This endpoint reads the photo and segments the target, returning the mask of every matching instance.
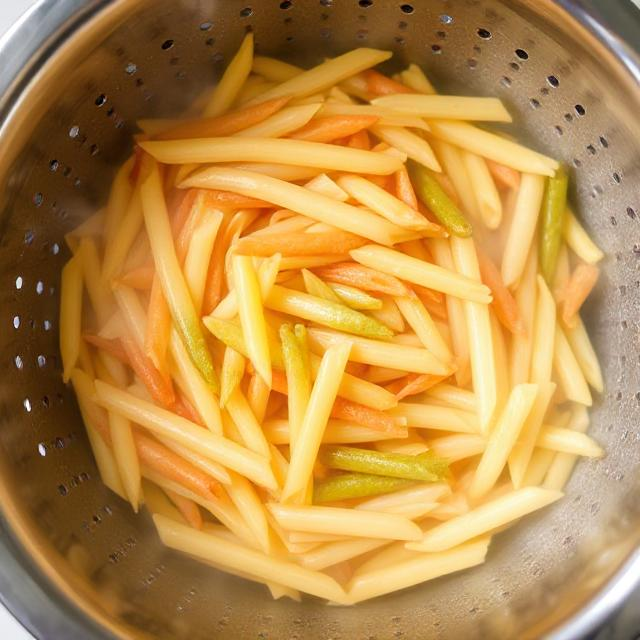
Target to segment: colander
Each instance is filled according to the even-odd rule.
[[[638,347],[640,298],[640,67],[633,53],[603,25],[609,19],[630,43],[640,43],[640,15],[623,0],[586,6],[574,0],[181,0],[53,0],[40,2],[0,43],[0,359],[0,503],[1,507],[0,584],[3,602],[40,638],[109,638],[113,637],[299,639],[476,638],[581,637],[600,625],[640,580],[640,351]],[[605,460],[580,462],[569,484],[566,499],[494,540],[486,566],[351,608],[329,607],[313,602],[272,601],[263,588],[219,573],[161,547],[148,515],[137,514],[102,486],[89,449],[72,391],[61,383],[57,328],[60,269],[68,257],[63,234],[104,203],[114,168],[130,151],[136,118],[175,115],[220,74],[247,30],[254,30],[258,51],[305,65],[361,45],[393,49],[395,64],[419,63],[444,92],[499,96],[509,107],[523,141],[564,161],[572,170],[573,200],[587,228],[608,255],[587,319],[606,374],[606,391],[592,411],[592,434],[609,452]]]

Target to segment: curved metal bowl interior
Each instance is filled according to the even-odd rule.
[[[445,638],[532,637],[554,629],[558,637],[575,637],[604,617],[637,579],[640,508],[638,465],[640,458],[640,365],[638,344],[640,296],[639,88],[628,68],[560,6],[571,3],[527,0],[295,0],[281,3],[269,0],[117,0],[43,3],[4,47],[15,47],[0,82],[6,91],[0,99],[0,359],[4,374],[0,390],[0,501],[16,558],[68,614],[67,624],[80,609],[83,635],[142,635],[160,638]],[[146,515],[137,515],[100,484],[71,390],[61,384],[57,342],[59,272],[67,256],[63,234],[104,203],[115,165],[130,151],[136,118],[175,115],[219,75],[248,28],[254,30],[258,51],[306,65],[358,45],[394,49],[396,65],[418,62],[445,92],[500,96],[515,116],[516,133],[537,148],[564,160],[572,171],[573,200],[587,227],[609,256],[587,317],[604,367],[607,389],[594,408],[592,433],[609,451],[605,460],[580,462],[568,487],[566,499],[496,539],[486,566],[349,609],[272,600],[261,587],[218,573],[162,548]],[[57,637],[56,617],[47,619],[32,607],[21,610],[34,630],[45,637]]]

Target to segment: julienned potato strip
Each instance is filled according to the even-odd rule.
[[[578,310],[594,282],[603,254],[565,203],[565,178],[556,161],[471,122],[510,122],[511,116],[496,97],[440,96],[415,64],[391,78],[371,68],[391,57],[390,52],[358,48],[307,70],[253,53],[253,34],[248,34],[199,116],[184,120],[144,120],[136,152],[117,172],[107,206],[65,237],[74,255],[62,270],[60,344],[65,380],[72,381],[103,483],[138,510],[143,498],[164,543],[221,570],[265,584],[275,598],[309,594],[346,606],[482,563],[493,533],[560,498],[578,456],[598,458],[605,452],[588,434],[587,407],[604,388],[602,372]]]

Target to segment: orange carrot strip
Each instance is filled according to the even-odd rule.
[[[500,272],[490,258],[482,251],[477,249],[478,262],[482,281],[490,288],[493,295],[492,305],[498,319],[503,326],[513,334],[522,334],[524,331],[524,325],[516,302],[513,296],[504,283]]]
[[[415,395],[426,391],[444,380],[448,376],[439,376],[431,374],[417,374],[411,373],[405,377],[390,383],[385,388],[396,395],[398,401],[408,396]]]
[[[129,365],[129,359],[119,339],[112,339],[104,338],[98,335],[90,334],[83,334],[83,339],[89,344],[113,356],[125,364]]]
[[[364,426],[400,437],[406,436],[407,430],[397,425],[392,417],[382,411],[376,410],[354,402],[337,397],[333,406],[331,416],[335,418],[344,420]],[[287,396],[288,390],[286,375],[281,371],[275,370],[272,373],[272,390]]]
[[[521,175],[520,173],[514,169],[485,158],[489,170],[496,183],[500,186],[516,190],[519,188]]]
[[[154,279],[155,271],[154,267],[145,265],[140,267],[135,268],[118,278],[118,282],[122,284],[138,290],[149,290],[152,286]]]
[[[442,320],[447,320],[448,316],[445,296],[441,293],[413,283],[412,288],[430,314],[435,317]]]
[[[172,323],[171,313],[163,293],[160,281],[156,274],[152,285],[148,308],[144,342],[144,351],[159,371],[166,375],[168,374],[167,353]]]
[[[177,483],[192,491],[196,494],[207,499],[225,496],[224,490],[218,481],[212,478],[184,459],[154,439],[135,429],[133,433],[139,459],[141,464],[159,473],[164,477]]]
[[[167,496],[180,512],[190,526],[196,529],[201,529],[203,525],[202,515],[197,504],[191,500],[172,491],[164,488],[164,490]]]
[[[174,236],[177,236],[180,231],[186,223],[192,210],[198,191],[197,189],[180,190],[176,189],[173,193],[168,204],[168,209],[171,213],[171,225]]]
[[[212,207],[226,207],[235,209],[254,208],[272,208],[272,204],[262,200],[253,198],[237,193],[211,189],[205,191],[205,196],[206,204]]]
[[[120,340],[129,360],[131,367],[146,386],[154,400],[164,407],[172,409],[174,406],[176,398],[171,379],[165,376],[156,368],[151,360],[144,353],[132,337],[128,335],[123,335]]]
[[[395,196],[413,209],[418,210],[418,201],[406,167],[404,166],[394,174],[395,182]]]
[[[389,95],[401,93],[415,93],[414,90],[374,70],[371,69],[364,72],[364,76],[366,80],[368,92],[378,96]]]
[[[346,146],[351,148],[355,148],[365,150],[370,150],[371,146],[370,138],[366,129],[363,129],[349,137]]]
[[[179,391],[173,406],[173,411],[177,414],[201,426],[205,427],[204,421],[193,406],[183,394]]]
[[[380,119],[376,116],[362,115],[337,115],[312,119],[311,121],[299,129],[291,133],[288,137],[295,139],[315,142],[326,143],[332,142],[340,138],[347,137],[372,126]]]
[[[292,98],[288,97],[281,97],[265,101],[218,117],[197,119],[177,125],[173,128],[154,137],[159,140],[218,137],[232,135],[244,129],[259,123],[280,110]]]
[[[202,310],[203,315],[210,314],[223,297],[225,285],[225,261],[228,250],[236,234],[244,229],[244,225],[250,224],[252,220],[246,214],[253,213],[259,215],[259,209],[246,209],[242,211],[242,215],[225,213],[215,240],[208,271]]]
[[[313,233],[297,232],[265,234],[258,237],[247,236],[239,240],[235,246],[236,253],[244,255],[269,256],[279,252],[284,256],[301,256],[320,255],[330,253],[347,253],[351,250],[362,246],[368,242],[365,238],[340,230],[336,230],[329,233]]]
[[[372,268],[361,265],[354,262],[342,262],[318,268],[314,270],[319,277],[333,282],[353,286],[364,290],[388,294],[394,296],[407,296],[407,287],[396,277],[382,273]]]
[[[562,317],[564,324],[571,328],[575,326],[577,313],[597,282],[600,272],[599,268],[594,265],[586,264],[580,264],[574,270],[566,286],[562,313]]]
[[[166,478],[180,484],[194,493],[209,500],[213,498],[228,498],[220,483],[151,437],[136,428],[132,432],[137,454],[141,464],[152,470],[157,472]],[[96,420],[93,425],[108,446],[112,446],[110,430],[105,420]]]
[[[393,418],[384,412],[353,402],[337,397],[334,402],[331,414],[333,418],[340,419],[358,424],[382,432],[395,435],[399,437],[406,434],[406,428],[397,426]]]
[[[358,377],[364,377],[368,369],[368,365],[360,363],[349,361],[345,367],[345,371],[351,375]]]

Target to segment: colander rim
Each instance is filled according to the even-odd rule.
[[[64,637],[100,638],[110,640],[115,637],[100,626],[54,585],[14,535],[4,509],[0,505],[0,602],[36,638],[48,638],[52,631]],[[119,0],[68,0],[52,3],[47,0],[37,0],[0,39],[0,58],[10,62],[0,75],[0,140],[3,132],[3,126],[8,120],[22,93],[35,79],[38,71],[44,67],[48,57],[62,42],[110,5],[116,4]],[[597,39],[620,64],[633,81],[640,87],[640,51],[636,51],[618,33],[640,33],[640,12],[631,4],[578,0],[547,0],[562,10],[581,28]],[[589,635],[614,614],[636,588],[640,587],[640,546],[629,556],[600,591],[580,609],[546,636],[554,640],[571,640]]]

